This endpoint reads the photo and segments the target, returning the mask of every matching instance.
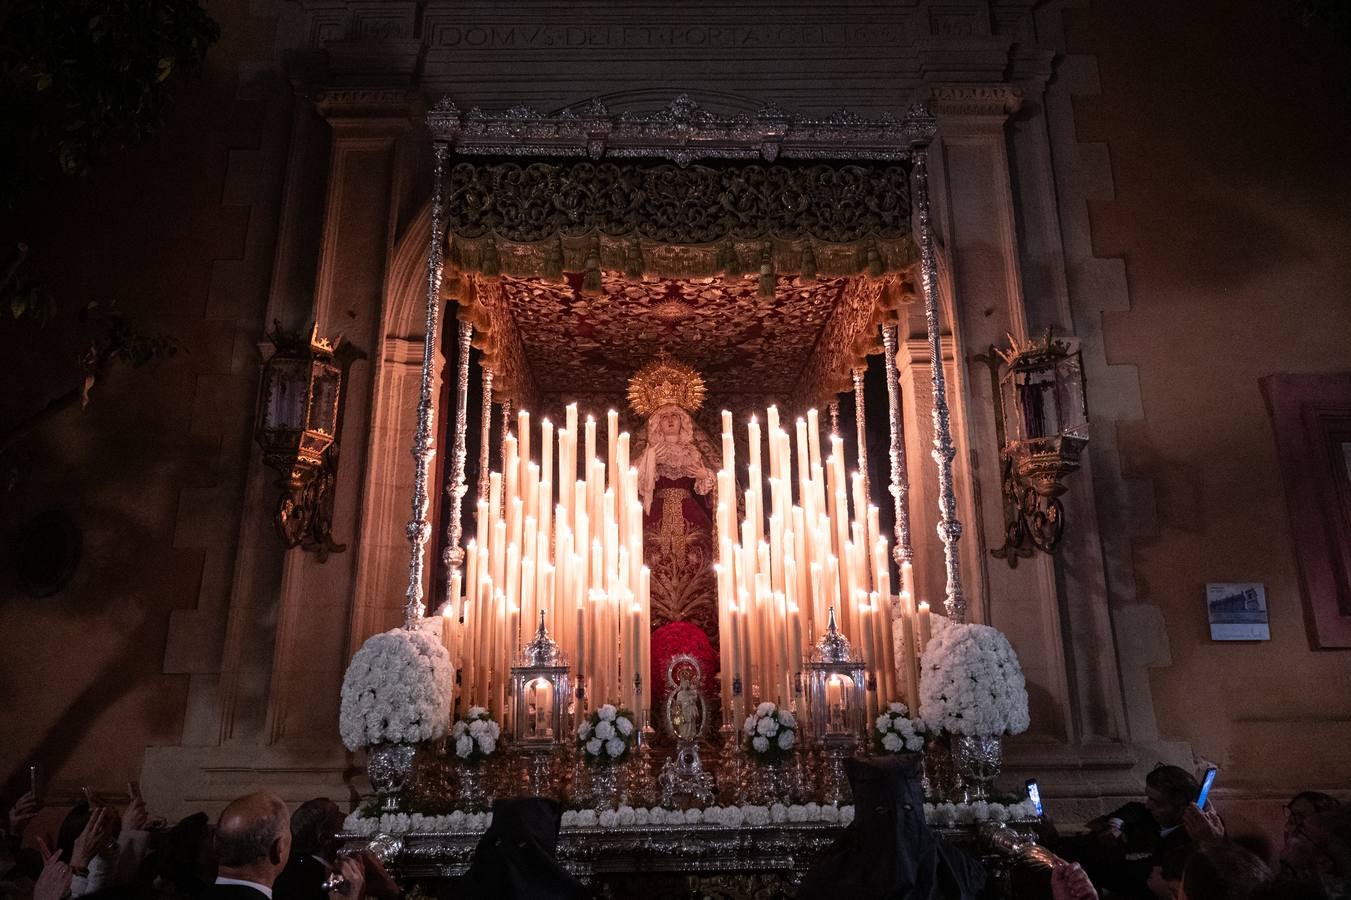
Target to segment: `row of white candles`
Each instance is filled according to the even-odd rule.
[[[607,414],[607,459],[597,455],[597,423],[590,415],[579,430],[577,405],[570,404],[558,432],[547,418],[540,423],[539,463],[532,458],[530,414],[519,412],[516,433],[503,437],[503,471],[490,473],[488,498],[477,501],[476,536],[466,546],[465,570],[451,573],[451,604],[444,610],[460,675],[461,706],[484,705],[509,719],[508,689],[510,669],[537,626],[541,611],[585,695],[578,712],[613,701],[642,715],[650,706],[650,571],[643,563],[643,508],[637,492],[637,471],[629,465],[629,433],[619,431],[616,411]],[[830,434],[830,456],[823,460],[817,410],[795,421],[796,459],[775,407],[767,409],[768,474],[762,469],[762,431],[755,417],[748,424],[747,485],[739,523],[731,412],[722,411],[723,465],[717,476],[716,541],[722,707],[730,723],[739,723],[752,699],[800,706],[805,688],[803,664],[826,626],[829,608],[836,609],[838,628],[851,640],[873,682],[867,694],[869,722],[888,701],[903,697],[914,711],[918,703],[919,657],[930,633],[928,604],[914,604],[911,566],[901,566],[902,588],[893,611],[887,541],[880,536],[878,508],[868,503],[861,474],[846,479],[842,437]],[[577,478],[579,433],[582,437],[581,478]]]
[[[457,633],[451,640],[461,673],[461,706],[481,705],[510,718],[507,694],[511,666],[517,663],[522,646],[532,638],[543,612],[547,628],[566,656],[576,685],[585,691],[579,711],[611,702],[638,712],[649,707],[650,679],[641,676],[650,669],[650,570],[643,563],[643,509],[637,491],[637,471],[629,465],[629,434],[619,432],[617,412],[607,414],[607,460],[597,456],[597,423],[589,415],[579,432],[577,404],[566,406],[564,427],[556,432],[548,418],[540,423],[539,461],[532,460],[530,413],[519,412],[516,433],[504,436],[502,472],[490,472],[488,499],[477,501],[475,537],[467,544],[463,577],[458,569],[451,575],[452,608],[442,611]],[[583,455],[578,459],[579,433]]]
[[[761,427],[756,417],[747,424],[747,485],[742,495],[744,518],[737,520],[735,450],[731,412],[722,411],[722,468],[718,474],[716,530],[719,552],[717,571],[723,706],[738,723],[753,699],[799,705],[806,688],[803,673],[813,643],[826,630],[829,610],[835,609],[838,629],[849,638],[872,683],[866,695],[868,722],[891,700],[903,697],[913,711],[918,705],[919,656],[929,636],[928,604],[914,605],[911,564],[901,565],[902,589],[896,604],[902,641],[896,642],[887,541],[879,533],[879,510],[868,503],[862,475],[856,472],[846,481],[842,437],[830,434],[830,456],[822,460],[819,421],[816,409],[795,421],[796,460],[791,437],[780,426],[777,408],[767,409],[768,474],[763,472]]]

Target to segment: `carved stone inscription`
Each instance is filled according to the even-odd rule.
[[[906,29],[902,23],[853,23],[831,22],[773,24],[606,24],[474,24],[459,20],[438,23],[431,32],[430,45],[435,48],[469,50],[562,50],[605,49],[636,50],[709,48],[714,49],[766,49],[827,47],[894,46],[906,40]]]

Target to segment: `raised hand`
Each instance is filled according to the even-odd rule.
[[[126,831],[137,830],[145,830],[149,820],[145,802],[140,792],[139,785],[135,782],[128,782],[129,803],[122,815],[122,830]]]
[[[337,864],[343,883],[332,891],[332,895],[356,900],[362,896],[365,882],[364,867],[360,858],[354,857],[345,857],[338,860]]]
[[[1184,810],[1182,824],[1187,834],[1197,843],[1206,842],[1215,842],[1223,840],[1225,836],[1225,827],[1216,810],[1208,802],[1204,809],[1200,808],[1193,802]]]
[[[18,800],[8,813],[8,828],[10,834],[17,835],[21,833],[26,823],[35,816],[41,808],[31,790],[22,796]]]
[[[1058,865],[1051,872],[1051,884],[1053,900],[1098,900],[1098,893],[1086,873],[1077,863],[1065,865]]]
[[[61,900],[69,894],[73,874],[71,867],[60,860],[61,852],[52,852],[40,837],[38,841],[44,864],[33,890],[33,900]]]
[[[384,867],[380,860],[370,850],[363,850],[355,856],[362,864],[367,896],[374,898],[397,898],[401,896],[401,892],[397,884]]]
[[[117,837],[119,822],[114,809],[106,807],[97,807],[92,810],[89,819],[84,829],[76,839],[72,852],[71,866],[78,870],[87,869],[90,862],[111,844]]]

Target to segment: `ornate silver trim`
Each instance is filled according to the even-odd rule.
[[[483,366],[481,370],[483,386],[481,405],[481,417],[477,500],[487,501],[489,497],[490,483],[490,458],[491,420],[493,404],[493,371]]]
[[[907,563],[913,563],[913,548],[910,529],[908,467],[904,435],[904,418],[900,400],[897,360],[899,326],[895,324],[882,324],[881,329],[885,355],[887,387],[889,406],[890,446],[889,450],[891,482],[889,489],[894,501],[895,541],[893,556],[898,566]]]
[[[462,513],[463,499],[467,491],[466,474],[467,446],[466,442],[468,381],[470,361],[470,348],[473,332],[472,324],[468,319],[460,320],[458,329],[459,351],[457,373],[454,450],[452,478],[446,485],[446,494],[452,506],[447,524],[446,546],[443,550],[442,559],[445,569],[447,592],[446,602],[459,599],[450,596],[451,572],[463,565],[465,554],[462,544]]]
[[[425,333],[416,430],[411,450],[415,463],[412,516],[406,528],[411,550],[405,610],[405,626],[410,627],[425,614],[424,593],[422,583],[426,556],[425,546],[430,536],[431,527],[427,519],[428,503],[427,480],[429,464],[435,453],[432,436],[434,363],[440,313],[439,295],[442,277],[443,255],[442,187],[449,151],[446,142],[438,141],[434,145],[433,191],[431,209],[431,232],[429,240],[427,269]]]
[[[823,120],[795,116],[770,103],[753,115],[721,116],[705,109],[685,94],[679,95],[664,109],[651,113],[613,113],[596,98],[579,113],[570,108],[548,114],[519,105],[498,113],[488,113],[475,106],[465,113],[448,97],[442,97],[426,118],[434,139],[454,145],[457,154],[475,156],[568,156],[593,158],[664,158],[682,166],[698,159],[775,160],[781,158],[807,159],[895,161],[910,159],[914,147],[927,144],[933,136],[933,120],[921,106],[898,121],[893,115],[870,121],[843,110]]]
[[[863,494],[866,503],[871,498],[868,462],[865,403],[865,386],[866,366],[854,366],[851,371],[853,382],[855,402],[855,425],[857,448],[857,466],[863,482]],[[861,521],[867,521],[867,509],[855,511],[855,516]],[[867,553],[871,554],[873,548],[865,548]]]
[[[928,183],[928,148],[917,148],[913,162],[914,187],[912,193],[918,224],[921,270],[934,397],[932,416],[934,426],[933,455],[938,467],[940,519],[937,530],[944,545],[946,576],[945,611],[953,621],[964,622],[967,606],[962,587],[957,545],[962,533],[962,526],[957,516],[952,464],[955,454],[952,438],[941,342],[941,333],[937,294],[937,266],[932,232]]]

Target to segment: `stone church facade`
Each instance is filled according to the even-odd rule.
[[[973,616],[1008,633],[1028,675],[1033,727],[1008,745],[1008,781],[1036,775],[1059,818],[1079,820],[1135,793],[1155,761],[1222,766],[1219,800],[1242,821],[1269,828],[1294,790],[1331,788],[1351,766],[1351,697],[1345,656],[1312,611],[1345,585],[1315,588],[1299,545],[1318,524],[1292,499],[1264,377],[1296,374],[1336,394],[1351,338],[1351,269],[1332,249],[1348,242],[1348,175],[1327,132],[1346,134],[1345,109],[1322,122],[1318,97],[1335,106],[1318,54],[1346,66],[1328,37],[1277,17],[1269,46],[1289,59],[1290,96],[1253,77],[1205,36],[1244,48],[1259,41],[1215,3],[1149,13],[1077,4],[984,0],[747,4],[400,2],[393,0],[243,0],[209,5],[225,32],[202,77],[180,86],[164,134],[85,183],[63,186],[32,220],[52,248],[85,240],[81,263],[51,277],[65,291],[117,290],[135,312],[178,338],[187,352],[157,370],[129,371],[96,395],[89,409],[47,424],[11,457],[21,474],[0,511],[8,529],[56,504],[86,527],[84,558],[71,584],[43,607],[6,584],[0,624],[27,656],[0,664],[7,703],[4,772],[14,781],[36,759],[53,774],[53,798],[141,777],[150,805],[169,814],[215,807],[257,783],[283,786],[290,798],[350,795],[358,770],[337,739],[338,689],[347,659],[366,636],[402,621],[412,433],[423,342],[421,296],[429,221],[430,147],[421,116],[443,94],[463,108],[559,110],[600,99],[611,111],[658,112],[680,93],[717,114],[753,113],[765,103],[811,117],[899,115],[921,101],[938,117],[932,185],[943,264],[944,358],[954,408],[963,564]],[[1011,568],[987,552],[1003,539],[999,470],[988,372],[975,354],[1050,326],[1083,350],[1093,437],[1082,470],[1068,481],[1066,539],[1057,556],[1038,554]],[[349,549],[327,559],[279,548],[271,520],[276,487],[250,435],[271,322],[343,336],[364,351],[348,382],[333,532]],[[929,428],[930,359],[922,316],[911,315],[898,354],[906,421],[920,595],[944,593]],[[1231,644],[1210,641],[1204,599],[1207,582],[1265,583],[1272,640]],[[53,356],[42,345],[15,347],[16,383],[32,390],[5,403],[16,415],[38,399]],[[1270,126],[1283,134],[1273,159]]]

